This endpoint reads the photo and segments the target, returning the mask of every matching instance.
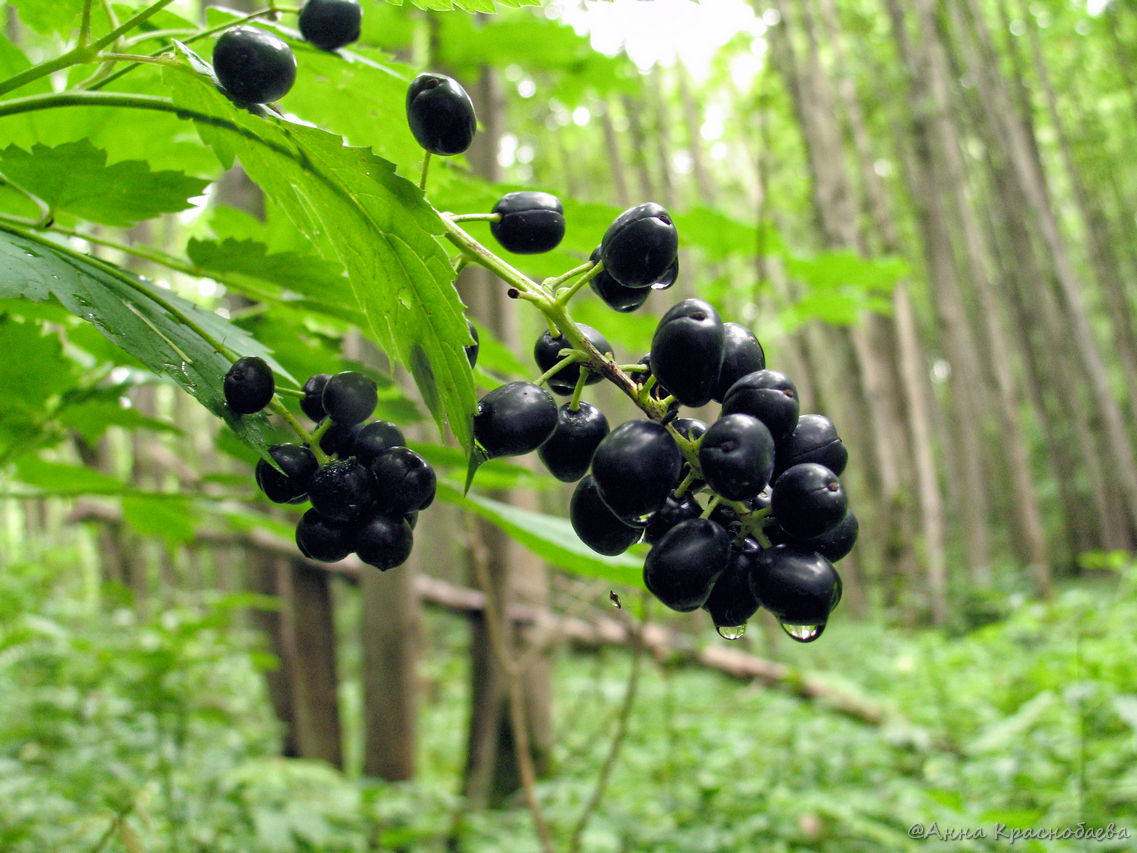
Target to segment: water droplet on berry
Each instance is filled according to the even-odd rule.
[[[820,637],[823,632],[825,627],[825,623],[815,625],[807,624],[801,624],[781,623],[781,626],[788,636],[799,642],[806,643],[811,642]]]
[[[735,626],[716,626],[717,633],[724,639],[731,641],[741,639],[745,633],[746,629],[746,625],[742,624]]]

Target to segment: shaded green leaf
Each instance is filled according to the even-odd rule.
[[[262,346],[235,325],[140,277],[37,236],[0,230],[0,297],[22,297],[40,302],[52,297],[77,316],[89,321],[110,341],[142,362],[147,368],[174,381],[214,414],[224,419],[248,444],[262,452],[268,452],[263,433],[266,419],[263,414],[235,417],[224,402],[222,380],[232,363],[231,353],[264,357],[279,375],[289,376]]]
[[[108,225],[127,227],[164,213],[178,212],[191,206],[189,199],[202,193],[209,182],[174,171],[153,171],[146,162],[134,160],[107,164],[107,154],[84,139],[52,147],[37,143],[28,150],[12,145],[0,150],[0,170],[7,178],[44,201],[57,213],[61,212]]]
[[[236,109],[216,88],[201,58],[181,47],[188,66],[165,74],[177,106],[189,111],[203,139],[226,166],[237,156],[248,174],[312,242],[316,249],[339,261],[347,271],[362,329],[395,360],[407,366],[441,430],[448,425],[462,447],[470,444],[475,395],[472,375],[463,348],[469,340],[463,306],[452,283],[453,271],[446,251],[438,238],[444,227],[417,187],[396,173],[392,164],[366,149],[345,146],[342,138],[321,130]]]
[[[581,542],[567,519],[513,506],[475,493],[470,493],[463,497],[459,488],[447,483],[439,482],[439,493],[444,499],[467,509],[498,527],[532,552],[565,570],[582,576],[601,579],[608,583],[636,586],[642,585],[643,555],[638,548],[619,556],[609,557],[595,553]]]

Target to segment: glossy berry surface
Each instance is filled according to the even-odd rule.
[[[557,479],[563,482],[575,482],[586,474],[597,446],[610,431],[608,420],[598,407],[582,401],[575,411],[567,402],[558,409],[557,423],[553,433],[538,449],[538,456],[549,472]]]
[[[621,554],[638,541],[643,533],[643,529],[625,523],[609,509],[600,496],[594,479],[589,474],[579,481],[570,500],[569,517],[573,529],[584,544],[597,553],[609,556]]]
[[[801,539],[807,539],[823,535],[837,525],[844,517],[848,507],[846,495],[837,476],[827,468],[817,463],[800,463],[784,471],[774,482],[771,505],[772,513],[781,527],[791,536]]]
[[[709,614],[716,627],[743,626],[761,606],[751,587],[750,580],[754,562],[758,557],[761,549],[755,539],[747,538],[738,545],[732,545],[726,568],[716,581],[703,607]]]
[[[723,358],[715,391],[711,398],[721,403],[727,391],[734,382],[748,374],[765,368],[765,354],[763,348],[751,330],[745,326],[734,322],[724,322]]]
[[[473,422],[473,436],[488,458],[521,455],[537,449],[550,437],[557,425],[558,408],[554,399],[548,392],[531,382],[520,381],[505,384],[490,391],[479,401]]]
[[[269,453],[278,468],[262,458],[257,462],[254,473],[256,482],[264,494],[272,501],[278,503],[289,503],[298,502],[306,498],[309,485],[318,465],[316,458],[308,446],[292,443],[276,444],[269,448]]]
[[[650,294],[650,289],[628,287],[617,281],[606,270],[602,270],[589,280],[589,284],[592,290],[612,309],[622,313],[628,313],[636,310],[645,302]],[[594,263],[600,260],[600,247],[596,248],[590,258]]]
[[[796,426],[800,409],[800,403],[796,387],[788,377],[778,371],[765,369],[744,375],[730,386],[723,398],[722,414],[743,413],[756,417],[765,424],[776,441],[789,434]]]
[[[223,392],[228,406],[235,414],[251,414],[262,410],[272,399],[275,389],[274,377],[271,368],[264,360],[256,356],[247,356],[236,360],[226,373],[223,382]]]
[[[298,25],[301,33],[308,42],[324,50],[332,51],[352,43],[359,39],[362,19],[362,10],[358,0],[305,0],[298,19]]]
[[[403,564],[409,557],[413,547],[413,533],[407,521],[402,518],[389,518],[383,515],[376,515],[367,519],[356,532],[355,543],[355,552],[363,562],[384,571]]]
[[[362,424],[339,424],[332,422],[328,426],[319,440],[319,446],[325,453],[345,458],[352,455],[354,451],[356,437],[362,428]]]
[[[615,428],[600,444],[593,455],[592,472],[604,501],[615,514],[629,522],[637,522],[660,507],[674,488],[682,466],[682,457],[677,445],[666,428],[651,420],[641,419],[626,422]]]
[[[825,625],[830,613],[840,600],[842,589],[840,577],[831,563],[819,554],[802,550],[788,545],[777,545],[759,553],[751,566],[750,583],[755,596],[761,604],[783,623],[799,625]]]
[[[698,455],[703,478],[716,493],[725,498],[738,501],[747,500],[759,494],[768,483],[774,467],[774,441],[765,425],[754,416],[738,413],[721,417],[711,425],[701,440]]]
[[[343,371],[330,377],[324,387],[322,394],[322,405],[328,417],[336,424],[349,425],[362,423],[372,414],[377,404],[377,386],[375,380],[356,371]]]
[[[651,346],[651,369],[658,382],[684,405],[695,407],[704,405],[709,402],[716,388],[723,357],[724,331],[723,322],[714,307],[701,299],[686,299],[671,307],[660,320],[654,333]]]
[[[369,470],[352,459],[330,461],[317,470],[313,476],[309,488],[309,498],[315,510],[325,517],[334,521],[348,521],[358,516],[372,504],[374,480]]]
[[[314,509],[309,509],[298,522],[295,533],[295,541],[301,553],[308,558],[325,562],[333,562],[346,558],[355,548],[354,532],[349,524],[328,519]]]
[[[804,414],[799,416],[796,426],[791,433],[778,443],[775,466],[778,473],[792,466],[804,462],[815,462],[823,465],[839,476],[844,470],[848,460],[848,452],[835,427],[829,418],[818,414]]]
[[[419,145],[432,154],[447,156],[458,154],[468,150],[476,131],[476,117],[473,103],[465,89],[453,78],[440,74],[427,72],[419,75],[411,82],[406,95],[406,111],[409,128]]]
[[[214,71],[221,86],[234,101],[243,104],[272,102],[284,96],[291,88],[295,80],[297,68],[295,56],[286,42],[268,31],[256,27],[240,25],[230,28],[222,33],[215,45],[212,56]]]
[[[534,345],[534,358],[542,374],[553,368],[561,359],[560,352],[565,349],[571,349],[572,345],[561,335],[554,336],[551,331],[545,330]],[[550,378],[547,383],[550,389],[557,393],[567,395],[572,393],[578,381],[582,369],[588,373],[584,384],[591,385],[601,381],[602,376],[590,370],[578,362],[567,364]],[[613,352],[612,346],[608,341],[597,329],[583,324],[577,324],[580,330],[601,354]]]
[[[859,534],[859,522],[851,508],[836,526],[817,537],[805,539],[798,539],[791,537],[776,523],[765,530],[774,544],[792,544],[803,550],[816,552],[835,564],[849,554],[854,546]]]
[[[490,224],[491,232],[500,245],[508,251],[517,254],[536,254],[550,251],[559,245],[565,234],[565,223],[563,205],[555,196],[546,192],[534,191],[519,191],[505,194],[494,206],[491,212],[500,215],[500,220]]]
[[[331,375],[326,373],[321,373],[310,376],[303,385],[302,390],[304,395],[300,401],[300,406],[305,415],[314,421],[321,421],[326,415],[323,407],[322,398],[323,389]]]
[[[384,420],[377,420],[361,426],[355,434],[351,450],[349,455],[353,455],[362,465],[369,466],[374,459],[383,453],[393,448],[406,446],[406,440],[402,432],[394,423]]]
[[[730,550],[730,537],[724,529],[707,519],[698,518],[680,522],[665,534],[649,553],[644,566],[643,578],[646,588],[667,607],[684,612],[696,610],[705,603],[715,583],[727,566]]]
[[[370,470],[374,479],[373,493],[376,507],[386,515],[402,515],[427,508],[434,500],[436,489],[436,475],[429,463],[418,453],[406,447],[395,447],[377,456],[371,463]]]
[[[682,521],[698,518],[703,510],[694,498],[689,495],[679,498],[669,495],[661,506],[653,513],[648,521],[644,531],[644,541],[650,544],[656,544],[672,528]]]
[[[677,230],[667,210],[657,203],[649,202],[625,210],[610,225],[602,238],[600,256],[606,271],[618,282],[626,287],[637,288],[648,288],[665,277],[676,260],[678,244]]]

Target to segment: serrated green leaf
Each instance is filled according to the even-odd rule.
[[[69,213],[80,218],[118,227],[128,227],[161,214],[179,212],[191,206],[189,199],[202,194],[209,182],[172,171],[153,171],[146,162],[133,160],[107,164],[107,154],[84,139],[52,147],[37,143],[28,151],[11,144],[0,151],[0,170],[8,179],[44,201],[57,213]]]
[[[82,466],[48,460],[28,455],[18,460],[15,465],[17,481],[36,490],[40,494],[93,494],[116,495],[131,487],[118,479],[102,472]]]
[[[89,321],[110,341],[142,362],[147,368],[174,381],[216,416],[223,418],[242,439],[262,453],[268,453],[263,431],[267,421],[263,414],[235,417],[229,410],[223,397],[222,380],[232,363],[229,353],[264,357],[279,375],[291,378],[264,348],[239,328],[167,290],[123,270],[37,236],[0,229],[0,298],[21,297],[40,302],[52,297],[77,316]]]
[[[248,174],[312,242],[313,247],[340,262],[347,271],[361,327],[392,359],[408,367],[441,432],[448,426],[461,446],[470,446],[475,395],[472,375],[463,347],[469,340],[463,306],[452,283],[453,272],[447,252],[438,238],[444,225],[416,186],[395,173],[394,165],[366,149],[347,147],[340,136],[276,118],[255,116],[234,106],[217,90],[201,59],[182,46],[187,66],[165,73],[176,106],[189,111],[201,136],[225,165],[237,157]]]
[[[594,552],[581,542],[567,519],[517,507],[474,493],[463,496],[459,488],[444,482],[439,482],[439,495],[445,500],[465,508],[498,527],[532,552],[565,570],[586,577],[601,579],[608,583],[635,586],[641,586],[644,556],[639,547],[616,557],[603,556]]]

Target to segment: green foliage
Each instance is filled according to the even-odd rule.
[[[1137,616],[1137,571],[1130,565],[1103,589],[1070,589],[1051,603],[1023,604],[1008,619],[955,639],[930,631],[907,633],[846,621],[831,625],[825,643],[803,648],[786,640],[757,650],[886,710],[883,725],[867,725],[818,700],[800,699],[789,690],[740,684],[713,672],[655,666],[644,660],[634,712],[611,782],[583,837],[587,851],[647,850],[719,853],[738,850],[905,853],[935,847],[968,851],[1005,849],[997,828],[1117,827],[1137,831],[1126,818],[1137,812],[1137,648],[1130,628]],[[77,580],[50,561],[9,564],[0,583],[0,848],[20,853],[50,849],[91,850],[105,833],[109,850],[364,851],[368,844],[441,852],[457,811],[458,850],[536,850],[528,818],[520,806],[481,814],[467,813],[453,792],[465,696],[465,651],[455,617],[432,616],[427,624],[433,651],[422,673],[434,685],[422,707],[421,778],[399,785],[353,778],[311,762],[278,759],[258,666],[272,664],[232,622],[238,611],[266,603],[249,595],[175,599],[146,620],[119,606],[103,610],[79,593]],[[628,652],[615,650],[585,657],[564,650],[557,659],[555,773],[537,788],[556,837],[566,837],[590,793],[610,740],[629,671]],[[987,839],[946,844],[910,839],[909,826],[983,830]],[[1014,847],[1040,853],[1084,851],[1085,841],[1018,841]],[[1092,843],[1095,850],[1131,850],[1132,838]],[[342,696],[359,695],[350,680]]]

